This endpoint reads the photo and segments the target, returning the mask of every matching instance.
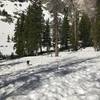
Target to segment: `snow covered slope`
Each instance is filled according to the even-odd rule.
[[[0,11],[3,12],[3,11],[8,14],[4,14],[2,15],[1,13],[0,17],[1,21],[0,22],[0,26],[1,28],[0,33],[5,33],[10,34],[14,33],[14,30],[15,20],[18,16],[19,18],[19,14],[26,10],[29,4],[29,2],[24,2],[22,3],[17,1],[7,0],[0,0]],[[10,22],[7,20],[5,19],[9,19],[9,17],[13,20]]]
[[[1,61],[0,66],[0,100],[100,100],[100,52],[95,52],[93,48],[88,48],[86,49],[80,50],[77,52],[62,52],[60,53],[60,57],[52,57],[49,55],[46,56],[30,57],[18,59],[11,61]],[[25,61],[30,60],[30,65],[27,65]]]

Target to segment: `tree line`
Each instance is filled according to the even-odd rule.
[[[53,3],[53,8],[50,12],[53,16],[53,20],[51,23],[49,19],[48,20],[44,20],[44,17],[42,8],[42,4],[41,0],[34,0],[33,2],[32,0],[32,5],[29,6],[26,14],[23,12],[20,16],[20,18],[18,18],[15,29],[14,40],[15,44],[14,47],[16,50],[16,54],[20,56],[37,55],[39,54],[37,53],[42,53],[44,50],[45,47],[48,54],[51,50],[52,47],[55,52],[55,56],[58,56],[60,50],[69,50],[76,51],[81,48],[85,48],[90,46],[94,46],[98,51],[98,48],[100,48],[99,39],[99,32],[100,28],[99,27],[100,21],[98,16],[100,11],[100,3],[99,0],[98,1],[99,3],[97,3],[97,12],[95,24],[91,22],[90,17],[89,19],[88,15],[83,12],[81,12],[72,4],[71,9],[70,6],[65,9],[64,10],[63,15],[65,16],[61,19],[62,18],[59,18],[58,4],[55,4],[59,1],[57,0],[51,0],[51,3]],[[54,2],[55,1],[57,2]]]

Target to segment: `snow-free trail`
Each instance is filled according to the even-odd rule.
[[[74,53],[62,52],[58,58],[53,57],[49,57],[44,56],[36,57],[23,58],[11,61],[4,61],[0,62],[0,100],[100,100],[100,52],[96,52],[92,49],[94,48],[87,48],[87,49],[80,51]],[[31,64],[32,65],[28,66],[26,64],[26,60],[30,58]],[[41,61],[38,59],[42,59]]]

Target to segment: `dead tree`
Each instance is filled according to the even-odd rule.
[[[61,0],[50,0],[49,3],[49,7],[51,14],[52,12],[53,20],[53,38],[54,44],[55,56],[59,56],[59,49],[58,45],[59,37],[59,27],[58,23],[59,25],[58,18],[58,13],[60,10],[61,5],[60,7],[61,3]]]

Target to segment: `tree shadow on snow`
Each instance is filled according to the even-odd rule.
[[[14,90],[12,92],[8,93],[7,92],[3,93],[0,97],[0,100],[4,100],[9,97],[11,96],[20,95],[25,95],[29,93],[31,91],[35,89],[41,85],[40,78],[39,76],[32,74],[27,74],[29,75],[19,77],[15,79],[7,81],[5,81],[3,85],[2,84],[1,89],[7,87],[7,85],[9,89],[9,85],[12,85],[11,89],[12,88],[14,87]]]
[[[40,65],[40,68],[39,66],[35,67],[36,70],[35,71],[33,66],[33,69],[32,67],[28,69],[21,71],[18,72],[14,74],[9,74],[0,76],[0,87],[1,89],[7,87],[12,84],[12,85],[14,88],[14,90],[9,93],[5,92],[2,94],[0,94],[0,100],[4,100],[9,97],[12,96],[21,95],[25,95],[29,93],[30,91],[35,90],[35,89],[40,87],[42,85],[42,81],[45,79],[49,78],[52,76],[47,77],[45,76],[53,72],[54,75],[57,76],[61,76],[65,75],[81,70],[86,68],[85,66],[83,67],[77,68],[78,64],[91,60],[97,58],[99,58],[99,56],[97,57],[90,58],[86,59],[83,59],[73,60],[73,62],[71,61],[72,62],[68,61],[70,62],[65,61],[69,59],[64,59],[60,61],[63,62],[63,65],[60,65],[60,62],[59,64],[54,62],[55,63],[52,63],[44,65]],[[43,78],[44,77],[46,78]]]

